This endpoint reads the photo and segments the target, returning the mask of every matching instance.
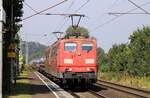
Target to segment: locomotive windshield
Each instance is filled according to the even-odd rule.
[[[70,52],[75,51],[76,51],[77,44],[76,43],[68,42],[69,43],[65,43],[65,51],[72,51]]]
[[[93,46],[93,44],[89,44],[91,43],[87,44],[82,44],[82,49],[83,51],[87,51],[88,52],[92,50]]]

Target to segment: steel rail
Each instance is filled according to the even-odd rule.
[[[99,85],[103,85],[102,86],[117,90],[123,92],[131,94],[137,96],[144,98],[150,98],[150,91],[146,90],[139,89],[126,86],[117,84],[115,83],[104,81],[102,80],[98,80],[97,84]]]
[[[90,93],[98,97],[99,98],[99,97],[102,98],[109,98],[104,95],[99,93],[97,93],[95,92],[89,89],[88,88],[89,93]]]
[[[69,90],[70,91],[66,91],[69,93],[75,98],[80,98],[80,96],[73,92]]]

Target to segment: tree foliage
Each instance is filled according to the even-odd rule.
[[[133,32],[133,36],[132,34],[129,39],[130,39],[130,43],[129,44],[113,45],[113,47],[109,50],[108,55],[109,61],[110,71],[118,72],[122,72],[130,74],[136,76],[136,75],[141,76],[149,76],[150,74],[150,27],[146,26],[148,27],[143,27],[143,29],[138,29],[137,31]]]
[[[136,70],[134,72],[135,74],[142,75],[149,75],[150,73],[150,27],[146,26],[148,27],[144,27],[143,29],[138,29],[137,31],[133,32],[133,36],[132,34],[129,39],[130,39],[130,43],[129,46],[132,52],[133,60],[131,63],[132,65]]]
[[[109,69],[109,67],[107,63],[108,61],[107,55],[102,48],[98,47],[97,50],[97,66],[98,70],[102,71],[105,72],[103,71],[108,71]]]
[[[8,32],[13,24],[13,33],[19,32],[17,31],[19,30],[21,26],[18,22],[22,21],[21,20],[21,18],[23,14],[22,7],[23,9],[23,1],[25,0],[3,0],[3,4],[6,14],[6,28]]]
[[[21,26],[22,25],[17,22],[21,21],[21,19],[23,12],[22,10],[23,6],[23,0],[3,0],[3,7],[6,13],[6,23],[4,25],[4,30],[7,32],[3,33],[3,44],[4,42],[3,47],[3,81],[7,81],[5,82],[3,82],[3,91],[4,95],[8,95],[10,92],[10,90],[12,86],[12,80],[10,76],[15,75],[16,75],[17,71],[17,66],[14,66],[14,65],[10,59],[9,60],[7,53],[8,55],[9,49],[8,49],[10,45],[10,44],[14,43],[18,44],[17,46],[16,44],[16,48],[13,51],[17,52],[16,53],[16,58],[12,60],[14,61],[17,65],[19,60],[19,45],[18,41],[19,41],[19,37],[15,37],[17,36],[16,34],[19,30]],[[12,68],[11,66],[13,66],[13,69]],[[16,79],[15,77],[14,80]],[[13,70],[13,72],[11,71]]]
[[[71,26],[70,25],[66,31],[67,34],[64,36],[67,38],[72,36],[79,37],[81,36],[82,37],[88,38],[89,37],[89,33],[88,29],[87,29],[84,27],[80,27],[80,26],[76,28],[74,28]]]
[[[108,55],[109,61],[110,70],[112,71],[121,72],[126,71],[128,63],[128,58],[130,57],[128,57],[130,53],[130,50],[126,44],[122,44],[120,45],[113,45],[113,46],[109,51]]]
[[[24,56],[26,53],[26,44],[28,44],[29,52],[28,50],[29,54],[29,61],[33,60],[34,59],[40,58],[44,56],[46,48],[48,47],[37,42],[27,42],[23,41],[22,44],[21,49],[23,50],[21,50]]]

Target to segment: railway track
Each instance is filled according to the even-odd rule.
[[[89,97],[87,94],[91,94],[91,96],[98,98],[118,98],[120,97],[115,97],[112,92],[110,93],[111,92],[107,92],[107,90],[112,89],[114,91],[118,91],[124,93],[124,95],[127,95],[134,96],[134,98],[150,98],[150,91],[143,90],[129,87],[127,86],[120,85],[113,83],[105,81],[100,80],[99,79],[97,83],[93,85],[94,84],[90,85],[93,87],[91,89],[90,87],[86,90],[88,91],[81,91],[81,93],[79,89],[79,91],[65,90],[69,93],[75,98],[83,98],[80,96],[84,96],[84,97],[85,98],[85,96]],[[123,97],[121,94],[122,97],[120,98],[125,98],[127,97]],[[86,93],[85,95],[84,93],[85,93]],[[108,89],[105,89],[106,88]]]
[[[99,98],[109,98],[104,95],[93,91],[89,89],[88,91],[92,94],[98,97]]]
[[[41,73],[37,73],[36,72],[37,76],[39,74],[39,78],[40,77],[44,80],[41,80],[45,82],[45,85],[47,82],[47,87],[52,90],[54,90],[55,95],[57,96],[60,98],[85,98],[85,97],[88,98],[104,98],[106,97],[102,97],[99,95],[94,93],[94,90],[93,93],[91,93],[92,91],[89,92],[88,90],[84,90],[84,88],[82,91],[82,88],[75,90],[77,89],[73,89],[69,88],[71,89],[65,88],[66,89],[62,88],[59,88],[59,85],[58,85],[51,81],[48,77]],[[66,93],[66,92],[70,94],[72,96],[68,97],[66,94],[62,94],[65,93]],[[67,96],[65,97],[64,97],[65,95]],[[91,96],[88,96],[89,94]],[[88,95],[86,95],[87,93]],[[60,96],[62,97],[60,97],[58,96]]]
[[[97,93],[91,90],[87,90],[86,92],[81,92],[79,93],[78,91],[78,93],[70,91],[67,91],[75,98],[86,98],[84,97],[89,98],[109,98],[99,93]],[[85,93],[88,94],[88,95],[83,94]],[[89,94],[91,96],[88,96]]]
[[[110,88],[118,91],[127,93],[128,94],[143,98],[150,98],[150,91],[138,89],[130,87],[117,84],[114,83],[101,80],[98,80],[97,84],[100,86],[107,87],[105,88]]]
[[[67,91],[73,96],[75,97],[73,98],[80,98],[80,96],[75,93],[71,91]]]

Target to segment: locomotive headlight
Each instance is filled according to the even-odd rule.
[[[73,64],[73,59],[64,59],[64,64]]]
[[[85,70],[89,71],[93,71],[95,69],[91,68],[88,68]]]
[[[85,59],[85,63],[88,64],[94,64],[94,59]]]
[[[90,68],[87,68],[87,71],[90,71]]]
[[[72,68],[66,68],[65,71],[67,72],[71,72],[72,70]]]
[[[72,68],[69,68],[68,71],[72,71]]]

